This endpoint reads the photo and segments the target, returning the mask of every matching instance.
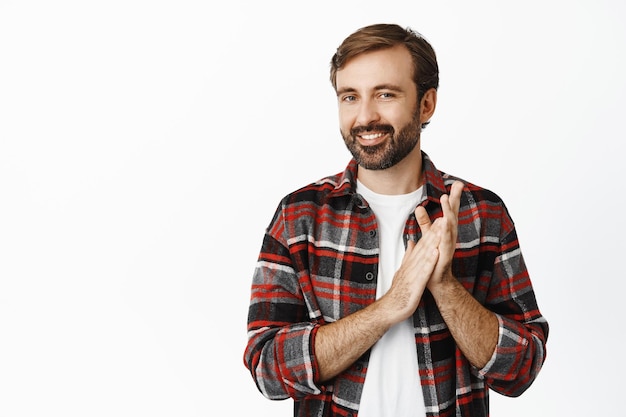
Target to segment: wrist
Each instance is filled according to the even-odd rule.
[[[391,291],[389,291],[371,305],[372,309],[372,312],[377,318],[379,326],[386,332],[390,328],[404,319],[407,314],[408,308],[403,304],[406,304],[407,300],[401,300]]]
[[[440,297],[446,297],[444,296],[452,291],[460,284],[448,268],[438,279],[432,279],[429,283],[428,289],[436,299]]]

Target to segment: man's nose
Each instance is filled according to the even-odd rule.
[[[375,122],[379,121],[379,117],[378,110],[376,103],[372,100],[363,100],[359,103],[359,107],[356,121],[356,125],[361,126],[367,126]]]

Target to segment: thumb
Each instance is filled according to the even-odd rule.
[[[418,206],[415,210],[415,214],[418,225],[419,225],[423,232],[427,231],[430,229],[431,223],[430,219],[428,215],[428,214],[423,206]]]

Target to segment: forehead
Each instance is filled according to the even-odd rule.
[[[337,71],[336,77],[337,87],[338,90],[348,88],[352,89],[365,88],[377,85],[386,84],[390,83],[403,86],[413,84],[413,64],[411,56],[407,48],[401,44],[393,47],[364,53],[358,55],[348,61],[341,69]]]

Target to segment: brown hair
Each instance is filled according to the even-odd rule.
[[[437,89],[439,84],[439,74],[436,56],[432,47],[422,35],[409,28],[405,29],[395,24],[376,24],[361,28],[346,38],[338,48],[331,61],[330,80],[335,91],[337,87],[336,82],[337,72],[352,58],[363,53],[392,47],[401,44],[409,50],[414,64],[413,78],[418,90],[418,99],[419,101],[425,92],[432,88]]]

